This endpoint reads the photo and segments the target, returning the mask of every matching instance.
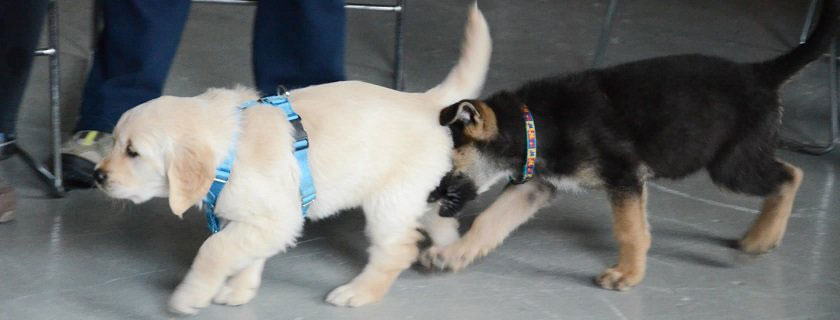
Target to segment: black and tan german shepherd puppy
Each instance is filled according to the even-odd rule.
[[[516,228],[549,202],[556,190],[601,187],[607,191],[612,207],[615,233],[619,246],[618,263],[595,278],[602,288],[624,290],[639,283],[645,275],[646,257],[651,241],[646,216],[646,180],[657,178],[679,179],[705,168],[715,184],[735,192],[764,197],[760,215],[740,241],[741,250],[751,253],[763,253],[777,246],[783,237],[796,193],[803,177],[801,169],[775,158],[782,111],[778,92],[781,85],[810,62],[820,57],[836,34],[838,0],[826,0],[818,24],[807,42],[776,58],[758,63],[740,63],[705,55],[679,55],[662,57],[532,81],[513,91],[500,91],[483,100],[464,100],[443,110],[440,115],[440,123],[451,128],[455,146],[453,171],[430,199],[442,203],[443,215],[450,215],[474,195],[458,193],[482,192],[495,182],[521,172],[525,161],[526,133],[522,110],[525,105],[535,120],[538,145],[535,177],[526,183],[509,185],[492,205],[479,215],[467,233],[450,245],[431,247],[420,256],[421,262],[428,267],[458,270],[495,248]]]

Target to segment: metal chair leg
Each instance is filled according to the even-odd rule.
[[[813,22],[813,18],[815,14],[817,6],[818,0],[811,0],[809,7],[800,37],[800,44],[805,43],[807,39]]]
[[[48,27],[48,48],[36,50],[35,56],[49,56],[50,109],[52,133],[53,172],[51,172],[43,165],[16,143],[13,148],[14,152],[22,157],[24,161],[27,165],[38,173],[40,178],[49,186],[51,192],[54,197],[61,197],[65,192],[62,179],[62,167],[60,159],[61,132],[60,125],[60,66],[58,52],[58,37],[59,33],[57,1],[51,0],[48,5],[47,19]]]
[[[838,92],[838,47],[840,43],[836,38],[831,45],[831,53],[829,65],[829,109],[830,113],[829,122],[829,140],[824,144],[814,144],[788,140],[784,140],[781,146],[787,149],[798,152],[814,155],[823,155],[833,150],[840,141],[840,137],[838,137],[838,124],[840,120],[838,120]]]
[[[395,90],[402,91],[404,87],[402,64],[403,46],[403,10],[405,6],[405,0],[399,0],[395,9],[395,44],[393,73],[394,75],[394,81],[393,86]]]
[[[601,32],[592,65],[594,67],[598,67],[602,64],[604,55],[609,41],[609,36],[611,32],[612,25],[618,0],[611,0],[604,19]]]
[[[390,11],[395,13],[395,41],[394,52],[393,75],[393,88],[396,90],[402,90],[404,85],[403,80],[402,60],[403,48],[403,35],[402,31],[403,27],[403,19],[402,15],[405,7],[405,0],[397,0],[394,5],[379,5],[369,4],[347,3],[345,6],[346,9],[354,9],[378,11]]]
[[[55,50],[54,54],[50,56],[50,95],[51,113],[53,156],[53,173],[55,178],[53,182],[53,186],[57,194],[63,192],[63,180],[62,182],[63,171],[60,148],[62,141],[60,106],[60,71],[59,40],[58,9],[56,0],[52,0],[50,6],[49,12],[50,18],[48,18],[49,24],[49,45]]]
[[[790,140],[782,140],[781,147],[798,152],[814,155],[820,155],[825,154],[833,150],[838,142],[840,144],[840,137],[838,137],[838,125],[840,125],[838,118],[838,93],[838,74],[837,70],[838,48],[840,42],[836,37],[832,42],[830,51],[829,74],[829,109],[830,115],[829,122],[829,140],[824,144],[816,144]],[[813,23],[813,18],[816,12],[818,0],[811,0],[800,38],[800,44],[806,41]]]
[[[41,180],[48,185],[51,196],[58,198],[63,197],[65,190],[61,182],[60,176],[56,176],[45,167],[41,162],[37,160],[29,153],[16,144],[12,147],[15,154],[20,156],[26,165],[35,170]]]

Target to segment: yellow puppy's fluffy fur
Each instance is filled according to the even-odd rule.
[[[100,186],[112,197],[129,199],[137,203],[156,197],[168,197],[172,211],[179,216],[200,201],[209,188],[217,165],[223,160],[232,145],[236,144],[236,159],[229,182],[220,194],[216,212],[226,223],[221,232],[212,235],[201,246],[191,268],[170,299],[170,308],[177,312],[191,314],[213,302],[230,305],[244,304],[255,296],[266,259],[292,246],[301,232],[304,220],[299,195],[299,169],[293,155],[291,126],[281,110],[256,106],[240,112],[236,107],[246,101],[258,98],[257,92],[238,86],[233,89],[211,89],[196,97],[161,97],[138,106],[124,114],[115,130],[115,148],[97,167],[107,177]],[[424,93],[404,93],[361,82],[347,81],[309,87],[291,91],[290,100],[310,138],[310,166],[318,197],[308,212],[308,218],[318,220],[346,208],[363,207],[367,221],[366,232],[370,239],[369,262],[356,278],[332,291],[326,298],[332,305],[359,306],[380,300],[401,271],[409,267],[417,257],[418,227],[427,228],[436,244],[457,239],[451,224],[436,217],[436,210],[430,210],[425,198],[451,167],[452,140],[447,129],[438,124],[438,113],[444,107],[462,98],[477,96],[483,84],[489,62],[491,44],[487,24],[475,5],[470,11],[461,58],[442,84]]]

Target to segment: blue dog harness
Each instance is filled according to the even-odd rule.
[[[237,107],[239,112],[251,107],[262,105],[282,109],[286,114],[288,120],[294,129],[294,155],[297,160],[300,171],[300,191],[303,215],[306,215],[309,207],[316,197],[315,189],[308,162],[308,151],[309,143],[307,134],[301,123],[301,118],[292,108],[287,95],[276,95],[246,102]],[[215,170],[215,177],[210,189],[203,200],[203,205],[209,230],[214,233],[221,231],[218,218],[215,214],[215,207],[218,197],[229,178],[235,157],[237,136],[234,136],[233,143],[225,159]]]

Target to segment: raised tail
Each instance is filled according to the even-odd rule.
[[[433,100],[436,106],[442,108],[464,99],[475,98],[479,96],[483,87],[490,62],[492,43],[487,22],[475,2],[469,12],[465,31],[465,35],[461,50],[461,55],[457,63],[449,73],[443,82],[426,92]]]
[[[837,0],[824,0],[818,22],[816,27],[805,43],[801,44],[787,53],[770,60],[755,64],[757,70],[765,81],[768,81],[776,85],[780,85],[785,81],[807,65],[821,56],[829,46],[833,38],[837,36],[838,16]]]

